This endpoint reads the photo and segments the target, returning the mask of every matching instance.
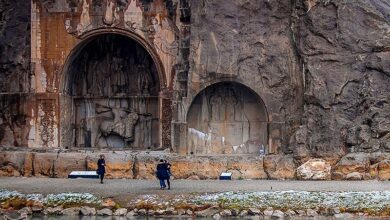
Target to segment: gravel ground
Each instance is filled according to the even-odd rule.
[[[172,180],[172,190],[159,190],[158,180],[130,180],[124,179],[110,180],[106,180],[104,184],[100,184],[98,179],[65,179],[43,178],[32,178],[0,177],[0,189],[16,190],[23,193],[39,193],[44,194],[68,192],[88,192],[101,197],[113,197],[119,199],[122,197],[131,197],[143,194],[174,195],[178,194],[235,191],[255,192],[262,191],[284,191],[288,190],[307,191],[381,191],[390,190],[390,182],[376,181],[288,181],[266,180],[242,180],[230,181],[208,180]]]

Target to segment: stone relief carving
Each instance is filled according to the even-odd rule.
[[[114,147],[140,149],[157,147],[159,142],[159,107],[158,103],[159,86],[158,75],[153,60],[144,48],[128,38],[120,35],[107,34],[98,37],[87,44],[70,66],[69,84],[67,89],[75,101],[75,146],[80,147]]]
[[[90,148],[90,147],[117,148],[131,148],[144,149],[153,147],[157,139],[152,129],[158,123],[154,118],[153,114],[143,106],[147,100],[142,101],[134,99],[116,99],[110,100],[97,98],[95,99],[80,99],[76,100],[76,146]],[[157,102],[150,107],[157,106]]]
[[[39,104],[38,105],[38,129],[40,136],[38,137],[39,143],[42,146],[48,147],[50,148],[55,147],[58,139],[57,133],[58,135],[58,129],[56,121],[56,115],[55,100],[49,100],[51,99],[47,100],[40,100]]]
[[[99,141],[102,137],[107,137],[110,135],[117,135],[123,138],[126,144],[134,141],[134,130],[135,126],[139,119],[138,114],[133,111],[129,111],[123,108],[112,108],[112,112],[114,116],[113,119],[104,120],[100,123],[97,136],[95,140],[95,146],[97,146]],[[106,146],[109,146],[108,142]]]
[[[104,97],[114,96],[143,95],[143,96],[158,95],[157,90],[158,86],[156,69],[153,65],[153,61],[143,48],[125,37],[117,36],[108,36],[96,40],[91,46],[87,46],[84,52],[80,54],[79,58],[75,62],[70,71],[74,72],[74,87],[72,93],[81,96],[106,96]]]
[[[267,131],[265,111],[255,96],[241,87],[230,83],[222,83],[218,86],[212,86],[201,93],[194,101],[190,109],[188,119],[188,153],[203,154],[242,154],[257,153],[261,144],[266,144]]]
[[[88,0],[83,0],[82,7],[82,12],[80,17],[80,21],[78,25],[77,26],[76,31],[77,29],[77,34],[80,35],[88,30],[92,29],[91,28],[91,22],[92,24],[90,13],[89,14],[90,9],[90,5],[88,2]]]
[[[137,25],[129,23],[125,24],[125,12],[129,6],[129,0],[104,0],[103,2],[99,1],[81,0],[77,1],[72,1],[68,2],[68,7],[70,8],[70,12],[68,14],[68,18],[64,22],[65,29],[68,33],[78,37],[84,33],[94,28],[98,28],[100,26],[110,26],[108,27],[124,26],[130,29],[134,29]],[[138,15],[143,19],[142,18],[142,14]],[[77,16],[73,15],[77,13]]]
[[[113,27],[117,26],[118,25],[122,22],[123,22],[123,15],[124,11],[128,6],[128,0],[106,0],[106,5],[103,19],[103,23],[108,26]]]
[[[151,25],[149,27],[149,35],[157,51],[160,55],[160,57],[164,66],[165,71],[167,74],[167,80],[170,81],[170,74],[172,70],[176,63],[176,59],[178,52],[178,42],[177,38],[179,35],[179,31],[172,21],[167,17],[160,18],[156,17],[152,17],[150,21]]]
[[[138,31],[138,30],[142,32],[146,28],[143,28],[143,12],[142,5],[140,5],[136,2],[138,1],[130,1],[130,2],[125,12],[124,13],[124,19],[125,27],[133,31]]]

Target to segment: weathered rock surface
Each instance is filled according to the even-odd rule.
[[[307,209],[306,212],[307,216],[310,217],[314,217],[318,216],[318,215],[317,211],[316,211],[312,209]]]
[[[108,199],[104,199],[101,205],[103,207],[108,208],[112,208],[116,205],[115,201],[111,198],[106,198]]]
[[[369,172],[370,166],[370,162],[369,157],[367,154],[363,153],[350,153],[343,157],[336,165],[332,172],[333,178],[334,179],[346,179],[348,174],[355,173],[360,173],[361,178],[366,178]]]
[[[61,207],[50,207],[46,208],[43,212],[45,215],[62,215],[63,213],[63,208]]]
[[[263,167],[262,158],[258,157],[233,157],[235,158],[227,157],[194,157],[190,159],[186,158],[181,158],[172,163],[172,172],[174,177],[180,179],[194,178],[194,175],[198,176],[200,180],[201,179],[217,179],[222,172],[229,171],[233,173],[233,178],[238,179],[263,179],[267,177]]]
[[[107,178],[133,178],[133,170],[134,160],[133,155],[132,155],[125,151],[120,151],[113,153],[105,154],[106,168],[106,172]],[[96,154],[90,154],[86,157],[87,169],[90,170],[96,170],[97,168],[97,159],[98,161],[100,154],[98,153],[94,153]]]
[[[361,173],[357,172],[351,172],[353,173],[348,173],[345,177],[346,180],[361,180],[363,179],[363,175]]]
[[[19,214],[24,215],[22,214],[27,215],[31,215],[33,212],[31,208],[32,207],[25,207],[19,210],[18,211]]]
[[[280,210],[276,210],[272,213],[272,217],[275,218],[284,218],[285,216],[285,214]]]
[[[228,209],[225,209],[219,213],[221,214],[219,215],[224,216],[232,216],[232,211]]]
[[[384,160],[378,163],[378,176],[380,180],[390,180],[390,160]]]
[[[211,207],[209,208],[208,208],[204,210],[195,212],[196,216],[203,217],[209,217],[214,215],[215,214],[219,213],[219,207]]]
[[[222,171],[233,172],[233,179],[294,179],[296,175],[299,179],[329,179],[330,163],[322,159],[313,159],[308,161],[295,170],[296,163],[292,156],[280,155],[268,155],[264,157],[237,156],[232,158],[220,156],[198,157],[170,156],[164,155],[172,164],[172,178],[181,179],[191,179],[195,180],[204,179],[217,179]],[[0,153],[0,175],[5,176],[22,176],[59,177],[66,177],[72,170],[94,170],[96,166],[93,158],[97,158],[99,154],[86,152],[36,152],[6,151]],[[357,179],[350,173],[359,172],[362,179],[376,179],[385,180],[389,179],[389,162],[390,154],[386,153],[352,153],[345,156],[336,163],[332,169],[332,179]],[[106,178],[122,178],[155,179],[155,167],[160,157],[159,155],[148,155],[136,156],[129,152],[122,151],[113,153],[109,152],[104,153],[107,159],[107,172],[113,172]]]
[[[92,207],[82,206],[84,207],[80,207],[80,214],[84,216],[92,216],[96,215],[96,209]]]
[[[126,216],[128,218],[134,218],[135,215],[136,217],[137,213],[133,210],[132,210],[128,212]]]
[[[24,152],[1,152],[0,155],[0,175],[3,176],[19,176],[24,174],[24,170],[23,168],[25,161],[25,156]]]
[[[305,77],[306,86],[304,96],[305,110],[303,123],[307,129],[306,139],[302,144],[314,157],[320,157],[327,152],[332,152],[336,155],[342,155],[346,152],[360,152],[387,151],[389,114],[390,104],[384,100],[389,100],[390,83],[389,78],[389,55],[388,46],[390,41],[388,30],[390,26],[388,19],[389,5],[380,0],[366,1],[317,1],[299,0],[295,6],[293,13],[298,18],[293,20],[294,33],[296,38],[298,52],[304,65],[303,73]]]
[[[350,213],[339,213],[337,214],[336,214],[333,216],[337,219],[349,219],[354,218],[354,215]]]
[[[292,156],[278,155],[267,155],[264,159],[264,168],[269,178],[274,179],[294,179],[296,174],[296,166],[294,160]]]
[[[127,214],[127,209],[125,208],[120,208],[116,210],[115,209],[114,215],[117,216],[126,216]]]
[[[268,208],[263,211],[265,217],[266,216],[270,216],[268,217],[272,216],[273,212],[274,212],[273,208],[270,207]]]
[[[80,208],[78,207],[73,207],[71,208],[67,208],[63,210],[63,215],[76,216],[78,216],[80,213]]]
[[[253,208],[249,208],[251,209],[247,209],[249,210],[247,211],[249,215],[261,215],[262,213],[259,209]]]
[[[331,166],[329,163],[322,159],[310,159],[310,160],[303,164],[297,168],[297,176],[299,179],[310,180],[327,180],[331,178]]]
[[[112,210],[108,208],[104,208],[100,210],[97,210],[96,214],[100,216],[112,216],[113,214]]]

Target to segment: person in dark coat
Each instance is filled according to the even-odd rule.
[[[168,174],[166,179],[168,187],[168,190],[170,190],[170,176],[172,175],[171,172],[171,165],[166,159],[164,162],[166,167],[167,173]]]
[[[165,189],[166,187],[165,181],[168,177],[168,173],[166,163],[165,165],[164,160],[161,159],[157,165],[157,169],[156,173],[158,180],[159,178],[160,185],[160,189]]]
[[[106,164],[105,163],[105,159],[104,155],[100,155],[100,158],[97,163],[98,168],[97,170],[97,174],[100,176],[101,184],[103,184],[103,181],[105,172],[105,168]]]

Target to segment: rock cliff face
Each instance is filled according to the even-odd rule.
[[[26,93],[30,91],[31,72],[30,69],[30,18],[31,2],[27,1],[19,1],[15,2],[6,0],[0,2],[0,146],[27,146],[27,138],[29,127],[27,123],[27,117],[24,110],[24,106],[28,103]]]
[[[298,54],[301,58],[304,77],[304,105],[305,111],[301,126],[290,141],[291,147],[298,158],[304,158],[306,152],[318,158],[329,152],[333,152],[341,156],[348,152],[389,152],[390,124],[390,92],[390,2],[381,0],[372,1],[296,1],[292,14],[293,19],[292,28]],[[302,146],[308,151],[300,150]]]
[[[231,81],[240,83],[248,87],[259,95],[266,108],[265,116],[268,120],[268,137],[272,140],[268,143],[257,140],[261,144],[268,145],[268,153],[290,153],[288,141],[292,131],[300,124],[299,120],[302,116],[303,110],[303,84],[299,57],[296,53],[294,44],[292,40],[290,27],[293,4],[289,1],[264,1],[260,0],[248,1],[191,1],[191,49],[188,98],[184,101],[186,106],[190,106],[192,101],[196,103],[194,97],[206,87],[217,82]],[[229,134],[221,133],[217,135],[224,137],[229,136]],[[244,140],[241,144],[248,145]],[[207,128],[201,131],[207,133]],[[186,120],[191,121],[192,117]],[[212,106],[212,102],[207,104]]]
[[[71,95],[62,100],[61,83],[65,78],[60,70],[67,68],[66,59],[68,55],[73,59],[83,52],[70,53],[85,42],[82,38],[83,34],[116,31],[137,36],[155,63],[161,85],[156,100],[154,114],[163,117],[154,119],[157,142],[153,149],[168,148],[172,139],[172,151],[183,156],[173,158],[182,178],[215,178],[218,172],[231,169],[246,178],[296,178],[296,168],[313,158],[322,158],[332,167],[331,179],[389,179],[390,127],[390,3],[386,0],[354,0],[350,1],[328,0],[250,0],[137,1],[136,5],[128,1],[98,1],[91,5],[88,1],[18,1],[0,0],[0,145],[5,152],[8,147],[33,147],[72,148],[75,116],[69,109],[77,109]],[[21,152],[19,156],[0,160],[2,175],[34,175],[55,176],[54,168],[64,175],[67,171],[64,163],[73,163],[77,169],[94,169],[94,156],[80,155],[80,160],[66,157],[57,161],[50,152],[41,154]],[[122,156],[113,156],[112,175],[117,178],[123,170],[123,178],[151,178],[155,157],[138,159],[151,167]],[[189,171],[195,163],[198,170],[203,169],[195,154],[225,153],[258,152],[263,144],[267,157],[257,160],[254,154],[248,163],[240,163],[233,169],[224,156],[209,158],[210,175],[197,176]],[[65,42],[63,46],[55,40],[63,37]],[[30,160],[35,161],[34,169],[29,168]],[[184,155],[194,157],[187,163]],[[106,97],[99,97],[101,103],[106,102]],[[125,89],[132,86],[120,83]],[[118,10],[109,10],[117,4]],[[83,95],[80,100],[92,98]],[[47,147],[36,145],[45,142]],[[60,139],[68,145],[61,146]],[[58,31],[53,31],[53,27],[59,27]]]
[[[0,3],[0,93],[13,93],[28,92],[30,88],[31,73],[30,70],[30,28],[31,20],[30,15],[31,5],[31,1],[14,1],[2,0]]]

